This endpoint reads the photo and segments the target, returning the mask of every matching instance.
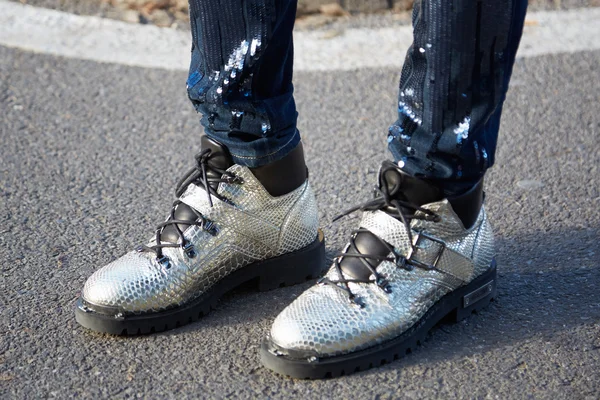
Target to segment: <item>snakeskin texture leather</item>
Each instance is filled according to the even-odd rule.
[[[191,226],[184,233],[185,238],[194,245],[197,254],[192,259],[180,248],[164,248],[162,253],[170,259],[170,268],[166,268],[156,261],[155,253],[132,251],[95,272],[86,282],[82,295],[83,299],[90,304],[109,308],[123,314],[137,314],[160,311],[181,305],[198,297],[207,291],[217,282],[229,274],[252,263],[285,254],[303,248],[315,240],[318,230],[318,217],[315,197],[307,181],[295,190],[283,196],[272,197],[246,166],[234,165],[227,170],[242,179],[243,183],[219,183],[218,192],[226,201],[212,197],[213,206],[210,205],[205,190],[197,185],[190,184],[179,200],[201,213],[216,225],[217,232],[214,236],[197,226]]]
[[[392,339],[403,333],[421,319],[430,307],[448,293],[470,282],[489,268],[494,252],[492,231],[483,207],[474,226],[469,229],[465,228],[446,200],[422,206],[442,217],[439,222],[412,220],[411,225],[413,240],[418,243],[418,250],[412,255],[413,259],[428,265],[434,264],[437,258],[436,268],[430,269],[416,267],[410,270],[400,267],[393,262],[383,261],[377,269],[391,285],[391,294],[372,283],[348,283],[353,295],[361,298],[364,307],[353,304],[343,292],[330,285],[316,285],[306,291],[282,312],[275,320],[270,335],[273,342],[283,349],[317,357],[335,356],[361,350]],[[403,223],[382,211],[366,211],[359,227],[367,229],[393,246],[396,252],[408,257],[411,249],[407,232]],[[326,276],[333,280],[341,279],[333,265]]]

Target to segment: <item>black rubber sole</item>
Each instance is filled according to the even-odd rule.
[[[424,341],[429,331],[441,321],[446,319],[457,322],[488,306],[491,301],[496,298],[496,263],[493,259],[490,270],[469,284],[450,293],[441,299],[412,327],[401,335],[385,343],[363,350],[348,354],[325,358],[294,358],[272,342],[268,336],[263,340],[260,353],[263,365],[279,374],[299,379],[319,379],[337,377],[347,375],[389,363],[409,353]]]
[[[208,291],[198,298],[188,303],[178,307],[160,312],[135,315],[109,315],[96,312],[86,305],[82,298],[78,299],[75,312],[76,321],[84,327],[98,332],[116,335],[131,335],[150,334],[176,328],[195,321],[207,314],[216,307],[221,296],[235,288],[250,281],[256,281],[258,291],[264,291],[296,284],[317,278],[325,271],[325,246],[323,233],[320,229],[318,235],[314,242],[304,248],[297,251],[249,265],[225,277]]]

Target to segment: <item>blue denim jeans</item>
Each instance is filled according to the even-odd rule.
[[[522,30],[527,6],[527,0],[415,0],[413,16],[414,38],[401,73],[397,121],[389,128],[388,137],[389,148],[394,158],[407,173],[439,181],[450,191],[473,185],[493,163],[502,108]],[[292,36],[297,0],[189,0],[193,43],[191,67],[187,84],[189,98],[200,113],[206,134],[228,147],[236,163],[252,167],[260,166],[282,158],[298,144],[300,137],[296,126],[297,114],[293,97],[293,47]]]
[[[297,114],[293,94],[292,76],[293,70],[293,50],[292,33],[298,1],[283,0],[190,0],[190,13],[192,36],[192,57],[189,77],[187,83],[188,95],[195,107],[202,115],[201,122],[207,135],[228,148],[235,163],[252,167],[264,165],[282,158],[297,146],[301,138],[296,128]]]
[[[406,173],[438,181],[449,192],[463,191],[476,183],[493,164],[503,105],[523,27],[528,0],[423,0],[415,2],[413,13],[414,42],[409,49],[401,73],[398,103],[398,119],[389,129],[388,146],[394,158]]]

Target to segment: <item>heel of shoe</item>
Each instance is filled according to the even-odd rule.
[[[274,258],[261,263],[259,276],[258,287],[258,291],[265,291],[301,283],[321,276],[325,269],[325,245],[323,233],[319,228],[317,238],[311,244],[297,251]]]
[[[463,289],[459,299],[459,303],[452,316],[454,321],[458,322],[487,307],[497,296],[497,281],[496,262],[493,258],[491,265],[490,270],[477,278]]]

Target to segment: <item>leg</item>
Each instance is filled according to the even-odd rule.
[[[399,120],[389,129],[388,142],[396,162],[385,161],[380,169],[376,197],[346,212],[363,211],[362,221],[323,279],[298,298],[277,317],[261,348],[263,364],[277,372],[299,378],[317,378],[347,374],[391,361],[408,352],[424,340],[429,330],[446,317],[459,320],[486,306],[496,296],[496,270],[492,229],[483,206],[483,173],[492,165],[501,111],[522,29],[526,6],[525,0],[424,0],[416,2],[414,13],[414,42],[408,53],[400,81]]]
[[[84,327],[113,334],[151,333],[173,328],[195,320],[209,311],[224,293],[248,281],[257,282],[259,291],[297,283],[321,273],[325,258],[323,236],[318,229],[318,216],[315,197],[308,182],[302,147],[296,127],[296,114],[292,91],[292,33],[296,3],[288,0],[192,0],[190,5],[193,41],[192,61],[188,83],[188,95],[200,113],[208,136],[202,136],[194,167],[184,174],[175,191],[177,197],[166,220],[158,225],[152,240],[97,271],[86,282],[76,310],[77,321]]]
[[[294,24],[297,1],[293,0],[190,0],[190,14],[193,44],[190,72],[187,84],[189,97],[197,110],[202,114],[202,123],[208,136],[227,147],[235,163],[251,167],[261,166],[282,158],[298,145],[300,138],[296,126],[297,115],[293,95],[292,77],[293,67],[293,52],[292,31]]]
[[[407,174],[439,181],[448,193],[460,192],[473,186],[493,164],[501,112],[522,30],[527,4],[527,0],[504,0],[490,1],[460,0],[446,1],[424,0],[416,2],[413,15],[414,41],[408,52],[401,76],[398,107],[399,119],[390,128],[388,139],[390,149],[395,159]]]

